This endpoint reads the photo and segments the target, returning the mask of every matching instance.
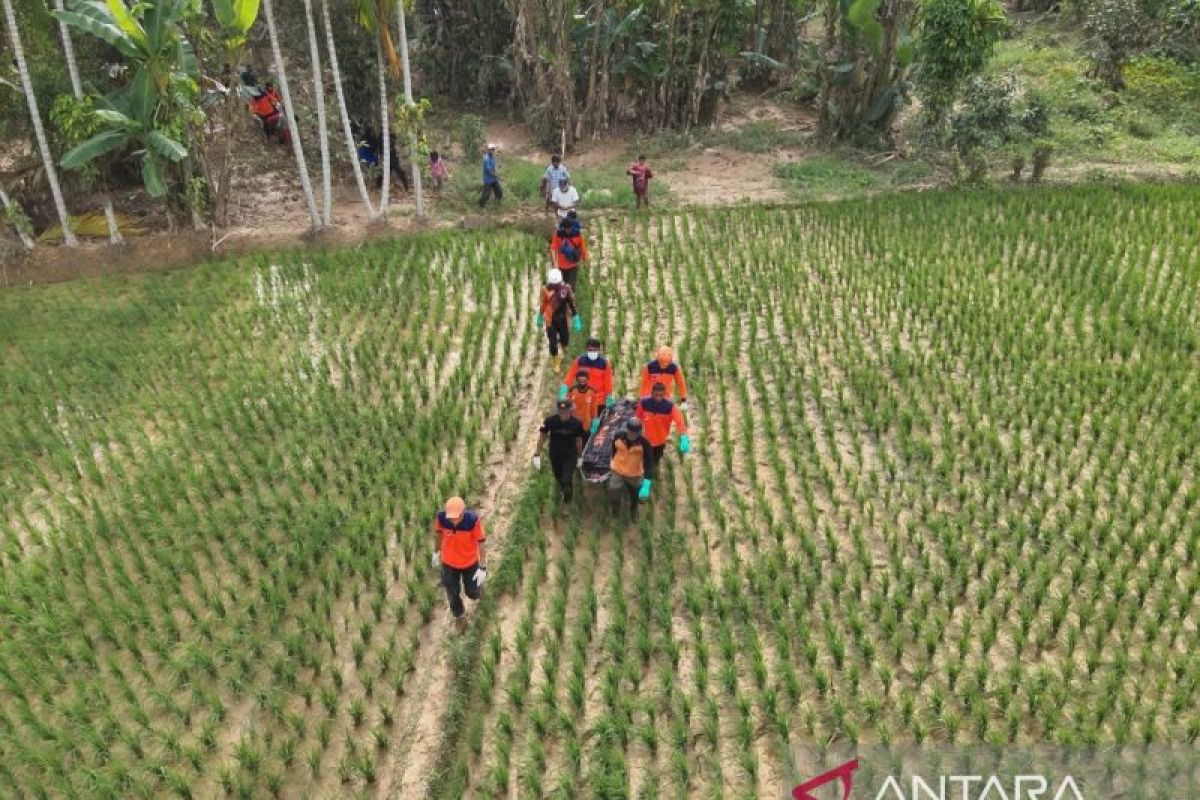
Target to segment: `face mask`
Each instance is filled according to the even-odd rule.
[[[597,360],[599,357],[599,351],[588,351],[587,356],[589,360]]]

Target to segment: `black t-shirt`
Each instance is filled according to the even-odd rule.
[[[583,426],[579,419],[573,416],[565,420],[561,418],[557,413],[546,418],[539,431],[548,435],[550,451],[557,454],[574,453],[576,449],[576,440],[583,437],[584,431]]]

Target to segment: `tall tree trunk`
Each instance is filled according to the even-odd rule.
[[[414,105],[412,86],[404,0],[396,0],[400,50],[403,74],[403,83],[405,103],[411,114]],[[424,218],[425,211],[416,131],[412,127],[414,121],[410,119],[407,135],[411,168],[412,185],[415,202],[415,214],[418,219]]]
[[[302,190],[314,232],[319,231],[323,225],[317,207],[296,122],[284,61],[281,50],[273,10],[272,0],[262,0],[262,8],[265,15],[271,46],[275,70],[278,78],[294,156],[299,174]],[[3,0],[7,3],[12,0]]]
[[[13,225],[25,249],[31,251],[37,246],[35,242],[22,226],[15,223]],[[13,211],[20,211],[15,206],[8,194],[0,187],[0,204],[2,204],[6,212]]]
[[[58,25],[63,45],[64,55],[73,92],[76,99],[82,101],[84,94],[76,60],[71,34],[65,23],[59,21]],[[102,195],[102,203],[109,232],[110,244],[115,245],[123,244],[124,240],[121,234],[110,194],[105,190]],[[55,8],[59,11],[65,11],[63,0],[55,0]]]
[[[311,65],[312,69],[318,129],[322,176],[322,194],[323,226],[329,226],[332,222],[332,197],[329,149],[325,103],[325,92],[316,29],[313,16],[311,0],[304,0],[304,8],[309,41]]]
[[[577,120],[575,138],[583,138],[585,124],[594,132],[598,127],[597,122],[596,105],[599,95],[598,74],[599,44],[605,16],[604,6],[598,2],[593,4],[593,9],[595,16],[593,23],[594,27],[589,48],[588,69],[584,107]]]
[[[328,0],[321,0],[321,8],[326,37],[326,44],[330,62],[339,113],[358,190],[369,218],[373,219],[376,215],[370,196],[365,183],[345,99],[341,76],[330,19]]]
[[[78,242],[70,226],[70,219],[66,208],[52,154],[49,147],[20,38],[13,7],[12,0],[3,0],[4,12],[9,31],[9,37],[30,116],[45,171],[62,229],[64,244],[69,247],[76,247]]]
[[[386,24],[386,20],[381,20],[376,23],[381,28],[376,33],[376,56],[379,88],[380,116],[380,132],[381,150],[380,157],[382,168],[382,181],[379,213],[381,217],[385,217],[388,207],[389,194],[391,178],[390,171],[390,124],[388,92],[382,45],[379,39],[382,28]]]

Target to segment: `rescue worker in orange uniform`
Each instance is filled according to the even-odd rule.
[[[573,403],[573,415],[583,425],[585,442],[599,428],[599,412],[601,408],[598,392],[590,385],[590,378],[591,372],[587,370],[577,370],[574,383],[565,398]]]
[[[669,346],[660,346],[656,353],[656,358],[643,367],[639,392],[640,397],[650,396],[654,383],[663,383],[667,397],[673,401],[678,391],[679,406],[682,411],[687,411],[687,388],[682,369],[675,361],[674,351]]]
[[[562,356],[559,349],[565,350],[569,344],[571,328],[577,332],[582,330],[582,320],[578,312],[572,287],[564,281],[561,271],[555,267],[547,271],[546,283],[541,291],[536,323],[545,330],[554,369],[556,373],[561,369]]]
[[[579,371],[586,370],[589,376],[589,384],[596,393],[598,398],[597,412],[601,407],[613,405],[613,371],[611,363],[601,352],[602,343],[598,338],[592,337],[587,340],[585,352],[572,362],[559,388],[559,398],[566,396]]]
[[[437,544],[432,557],[433,567],[441,567],[441,582],[447,594],[450,609],[457,631],[462,632],[466,627],[465,609],[461,595],[464,591],[467,597],[476,602],[480,598],[487,575],[485,563],[485,544],[486,538],[479,511],[467,509],[462,497],[452,497],[447,501],[443,510],[435,517],[434,528]]]
[[[576,217],[568,217],[560,221],[551,239],[550,249],[556,267],[561,270],[567,283],[574,289],[577,285],[578,267],[589,258],[587,245],[582,233],[581,226]]]
[[[666,395],[666,388],[662,382],[653,384],[651,396],[642,398],[636,406],[635,416],[643,422],[645,435],[652,447],[656,467],[663,455],[673,426],[680,435],[679,452],[685,455],[691,452],[691,444],[684,418],[679,408]]]
[[[649,499],[655,467],[651,444],[643,434],[643,423],[634,416],[626,424],[626,428],[614,436],[612,448],[611,469],[607,484],[610,502],[614,511],[619,507],[621,493],[623,489],[627,492],[631,517],[637,520],[639,500]]]

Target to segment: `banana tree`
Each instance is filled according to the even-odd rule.
[[[826,142],[854,139],[889,140],[892,124],[899,109],[908,96],[909,86],[907,71],[913,60],[913,46],[907,29],[917,7],[917,0],[826,0],[825,16],[826,36],[824,48],[825,68],[819,102],[818,136]]]
[[[212,0],[213,14],[220,28],[219,40],[223,48],[225,71],[219,82],[223,89],[221,147],[220,151],[205,159],[212,200],[213,219],[219,225],[227,225],[232,191],[232,157],[236,141],[240,133],[239,124],[244,118],[237,66],[247,43],[247,37],[257,20],[260,8],[260,0]]]
[[[76,169],[106,154],[129,151],[140,161],[142,178],[148,194],[158,199],[166,195],[169,165],[182,163],[189,153],[181,138],[198,111],[194,102],[199,74],[194,51],[184,32],[183,21],[190,8],[189,0],[167,0],[128,8],[124,0],[90,1],[76,4],[71,10],[55,11],[54,16],[69,27],[95,37],[114,47],[132,67],[130,83],[100,101],[96,114],[104,126],[102,130],[67,153],[61,163],[65,169]]]

